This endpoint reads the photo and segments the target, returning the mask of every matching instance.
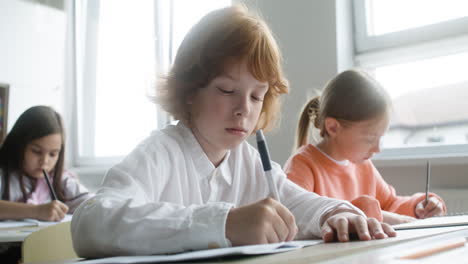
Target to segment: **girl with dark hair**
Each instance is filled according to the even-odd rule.
[[[72,213],[79,204],[90,196],[86,188],[80,184],[76,176],[64,170],[65,137],[63,124],[60,115],[50,107],[44,106],[35,106],[28,109],[19,117],[0,148],[0,219],[16,219],[31,218],[46,221],[58,221],[64,218],[65,214]],[[48,173],[54,190],[57,196],[57,200],[53,200],[44,177],[43,170]]]

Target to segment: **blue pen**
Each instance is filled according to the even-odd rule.
[[[267,144],[264,136],[262,130],[257,130],[256,132],[256,136],[257,144],[265,174],[269,186],[270,194],[273,198],[279,202],[280,202],[279,194],[275,184],[274,183],[273,178],[271,172],[272,167],[271,166]]]

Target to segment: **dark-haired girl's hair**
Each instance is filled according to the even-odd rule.
[[[28,109],[21,114],[8,134],[0,148],[0,168],[3,173],[2,185],[3,191],[2,200],[8,200],[10,192],[9,187],[11,174],[16,173],[19,177],[20,188],[23,194],[23,201],[26,202],[28,194],[25,187],[24,180],[24,174],[22,171],[26,146],[34,140],[53,134],[60,134],[62,138],[62,142],[57,162],[52,172],[53,182],[53,186],[58,197],[61,201],[65,201],[64,193],[61,184],[64,164],[65,138],[63,123],[60,114],[48,106],[35,106]],[[32,189],[34,191],[34,184]]]

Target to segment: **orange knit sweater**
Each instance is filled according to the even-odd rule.
[[[289,179],[305,189],[316,193],[320,195],[349,201],[362,210],[369,217],[374,217],[381,221],[383,220],[381,210],[402,214],[415,217],[414,209],[419,202],[425,199],[425,193],[417,193],[410,196],[398,196],[395,190],[391,185],[387,184],[369,159],[361,164],[355,164],[351,162],[346,165],[340,165],[325,155],[313,145],[309,144],[300,148],[296,154],[291,157],[286,163],[284,168]],[[443,199],[432,193],[430,195],[438,198],[443,204]],[[444,205],[444,211],[446,211],[445,204]]]

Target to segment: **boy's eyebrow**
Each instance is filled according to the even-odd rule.
[[[228,79],[232,81],[236,81],[237,79],[228,73],[224,73],[220,75],[219,74],[219,78],[224,78]],[[260,84],[256,85],[257,88],[261,88],[264,89],[262,88],[268,89],[269,85],[270,84],[266,83],[264,84]]]
[[[228,73],[224,73],[220,75],[219,76],[219,77],[229,79],[233,81],[234,81],[237,79],[235,78],[231,75]]]

